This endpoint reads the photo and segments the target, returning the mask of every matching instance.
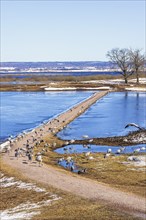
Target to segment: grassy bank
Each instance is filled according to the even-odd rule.
[[[46,138],[45,140],[49,145],[49,147],[45,148],[43,142],[37,149],[36,147],[35,152],[42,151],[40,150],[45,149],[43,159],[44,163],[57,167],[61,169],[65,169],[58,165],[58,159],[63,158],[65,159],[70,156],[72,157],[76,164],[80,169],[82,169],[86,168],[87,172],[83,174],[86,177],[97,181],[100,182],[108,184],[113,187],[115,187],[124,191],[130,192],[145,197],[146,195],[146,184],[145,167],[135,167],[135,165],[133,164],[127,165],[123,164],[128,161],[127,158],[131,155],[124,155],[116,156],[112,155],[108,158],[104,158],[104,154],[102,153],[93,153],[89,154],[94,158],[90,160],[84,153],[80,154],[59,154],[54,152],[54,148],[55,149],[62,146],[63,142],[63,141],[59,139],[55,136],[50,136],[50,139]],[[57,144],[56,147],[52,147],[54,142]],[[68,172],[72,172],[69,169]]]

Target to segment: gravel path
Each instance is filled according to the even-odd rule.
[[[20,157],[22,158],[17,159],[13,156],[7,155],[5,154],[3,158],[5,162],[12,167],[20,171],[27,177],[38,182],[44,183],[65,191],[78,195],[85,198],[97,200],[101,200],[112,205],[116,208],[120,208],[121,210],[130,212],[130,213],[139,217],[145,218],[146,217],[144,213],[146,205],[146,200],[139,196],[133,194],[120,191],[105,184],[99,183],[97,181],[91,180],[73,173],[70,173],[66,171],[46,165],[39,167],[37,163],[32,163],[24,164],[23,161],[26,158]],[[13,150],[18,147],[22,147],[26,142],[27,139],[31,140],[32,136],[34,135],[42,138],[51,133],[56,133],[60,129],[86,110],[86,109],[100,98],[107,94],[107,91],[96,93],[88,99],[77,105],[60,115],[55,119],[42,126],[37,128],[30,133],[25,135],[22,139],[18,137],[16,142],[14,144]],[[10,154],[14,155],[14,151]],[[37,134],[34,134],[36,130]]]

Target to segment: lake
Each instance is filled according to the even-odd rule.
[[[4,141],[8,136],[12,135],[14,136],[25,130],[33,128],[37,126],[41,123],[50,119],[56,115],[59,114],[74,105],[85,99],[91,95],[93,91],[76,92],[76,91],[69,92],[64,92],[0,92],[1,103],[0,108],[1,115],[0,130],[0,142]]]
[[[125,129],[125,124],[132,122],[136,123],[142,126],[142,127],[146,127],[146,93],[142,92],[116,92],[114,93],[110,93],[104,97],[99,100],[87,110],[84,114],[80,116],[68,125],[65,129],[58,133],[58,136],[64,139],[83,139],[82,135],[87,135],[90,137],[103,137],[119,135],[123,135],[132,130],[136,130],[132,127]],[[11,135],[15,136],[25,130],[32,129],[45,121],[47,121],[57,115],[90,96],[95,91],[67,91],[65,92],[0,92],[1,104],[0,108],[1,114],[0,131],[0,141],[3,141]]]
[[[77,139],[83,139],[82,135],[88,135],[89,138],[114,136],[119,136],[127,134],[130,131],[137,130],[133,127],[125,128],[128,123],[136,123],[143,127],[146,127],[146,92],[113,92],[115,93],[110,93],[99,100],[93,105],[83,114],[70,123],[65,129],[58,133],[58,137],[66,140]]]

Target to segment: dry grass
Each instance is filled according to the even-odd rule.
[[[93,160],[89,160],[84,154],[65,154],[63,155],[53,152],[50,147],[47,152],[44,153],[44,155],[43,159],[44,163],[54,166],[58,166],[58,168],[62,169],[66,169],[61,167],[60,167],[57,162],[59,158],[65,157],[65,160],[68,156],[72,156],[76,164],[80,169],[86,167],[87,171],[84,175],[85,177],[96,180],[99,182],[105,183],[117,188],[122,189],[120,190],[131,192],[145,197],[146,195],[146,176],[144,171],[136,168],[134,165],[130,165],[130,166],[122,164],[122,162],[127,161],[128,155],[114,156],[105,159],[101,153],[94,153],[90,155],[94,157],[94,159]]]
[[[101,82],[97,83],[98,80],[108,80],[106,81],[113,79],[123,79],[123,78],[120,74],[116,76],[112,75],[106,75],[102,74],[100,75],[80,76],[62,76],[64,75],[57,76],[59,75],[53,76],[47,76],[41,75],[43,76],[33,75],[32,74],[26,75],[24,73],[25,77],[26,78],[16,78],[19,76],[15,75],[11,75],[11,77],[7,75],[6,77],[2,77],[0,78],[1,82],[7,82],[12,83],[10,82],[14,82],[17,84],[1,84],[0,91],[44,91],[44,89],[40,87],[45,86],[53,87],[52,86],[51,82],[55,82],[55,87],[63,88],[64,87],[75,87],[79,89],[83,87],[89,87],[93,88],[99,86],[101,86]],[[122,91],[124,90],[125,86],[124,84],[119,84],[121,85],[115,84],[112,85],[107,82],[103,85],[112,87],[112,88],[117,90]],[[139,77],[145,77],[145,73],[141,73]],[[90,83],[91,79],[97,81],[94,83]],[[133,79],[136,77],[133,75],[128,79]],[[139,84],[140,87],[144,87],[146,85]],[[84,81],[89,81],[89,83],[84,84]],[[28,81],[31,84],[27,84]],[[135,84],[137,83],[133,83],[131,84]],[[22,82],[21,83],[21,84],[18,83]]]
[[[18,78],[18,76],[14,74],[15,75],[11,74],[11,76],[7,75],[4,77],[0,77],[0,81],[3,82],[20,82],[20,81],[25,83],[26,82],[35,82],[39,83],[54,82],[78,82],[82,81],[99,80],[117,79],[123,79],[122,75],[118,74],[120,75],[102,74],[93,75],[83,76],[67,76],[63,75],[45,76],[42,74],[42,76],[40,76],[33,74],[34,75],[30,74],[24,75],[26,74],[20,74],[25,76],[25,78]],[[138,76],[141,78],[145,78],[145,73],[142,73]],[[131,79],[135,79],[135,75],[132,75],[128,78]]]
[[[10,186],[5,188],[2,187],[0,192],[1,194],[0,210],[5,210],[11,208],[13,208],[23,203],[29,202],[34,203],[35,203],[39,202],[43,200],[47,200],[49,196],[47,195],[43,192],[38,193],[33,190],[22,189],[17,187],[15,184],[14,186]],[[24,176],[16,170],[5,164],[1,158],[1,171],[4,175],[6,177],[14,177],[16,182],[20,180],[26,183],[30,183],[35,184],[35,183]],[[55,192],[51,188],[47,188],[50,193],[50,195]],[[44,187],[43,185],[37,184],[37,186]]]
[[[11,75],[11,77],[8,76],[8,75],[5,77],[1,77],[1,82],[9,82],[13,81],[17,82],[26,82],[30,81],[35,82],[60,82],[64,81],[73,82],[89,80],[93,80],[108,79],[113,79],[121,77],[120,75],[116,76],[110,75],[102,75],[104,74],[98,75],[82,76],[67,76],[63,75],[45,76],[42,74],[42,76],[40,76],[33,74],[34,75],[28,74],[29,75],[22,74],[25,75],[25,78],[17,78],[17,75]]]
[[[112,207],[106,205],[99,201],[93,201],[86,199],[81,198],[62,191],[57,190],[39,183],[39,187],[45,187],[46,191],[52,194],[53,193],[57,194],[61,199],[50,204],[44,207],[39,207],[40,214],[33,217],[34,220],[38,220],[61,219],[63,220],[70,219],[74,220],[79,219],[93,219],[99,219],[103,220],[107,219],[118,220],[126,220],[124,219],[130,220],[139,219],[130,216],[129,214],[125,214]],[[40,193],[30,190],[20,189],[15,186],[10,187],[4,188],[1,189],[1,210],[5,210],[11,208],[13,208],[19,205],[27,202],[36,203],[42,201],[48,200],[48,195],[42,192]],[[21,174],[7,165],[1,160],[1,170],[5,175],[9,177],[14,176],[16,180],[20,180],[30,183],[28,182],[32,182]]]
[[[117,188],[121,189],[121,190],[130,192],[146,197],[146,176],[144,171],[136,168],[134,165],[124,165],[123,163],[125,160],[126,162],[129,155],[111,156],[108,158],[104,158],[103,154],[101,153],[91,153],[90,157],[91,156],[93,156],[94,160],[89,160],[83,153],[81,154],[64,154],[64,155],[54,152],[55,149],[62,146],[64,142],[53,135],[48,138],[45,139],[45,142],[48,142],[50,145],[46,150],[43,157],[43,162],[50,165],[55,166],[56,166],[60,169],[66,169],[61,167],[60,167],[57,162],[60,158],[64,157],[65,159],[69,156],[72,156],[75,162],[75,163],[80,169],[85,168],[87,169],[87,173],[84,174],[85,177],[96,180],[99,182],[105,183]],[[39,147],[35,149],[35,153],[42,150],[44,147],[44,143],[42,143]],[[57,144],[55,148],[51,146],[55,141]]]
[[[76,157],[76,162],[79,167],[87,168],[87,173],[86,175],[90,178],[95,179],[100,182],[108,184],[114,187],[116,187],[122,190],[134,193],[145,197],[146,195],[146,178],[145,173],[146,172],[138,170],[138,172],[135,167],[131,165],[129,168],[127,165],[122,164],[122,162],[127,161],[127,156],[116,156],[118,157],[112,156],[110,157],[105,159],[102,154],[99,154],[95,153],[91,155],[94,157],[94,160],[88,160],[84,155],[78,155],[77,159]]]
[[[92,220],[99,220],[97,219],[104,220],[126,220],[139,219],[130,216],[126,214],[122,214],[120,211],[116,211],[112,208],[102,204],[101,203],[78,198],[76,197],[68,196],[63,200],[62,200],[58,203],[47,208],[47,209],[43,208],[41,215],[37,216],[37,220],[47,220],[51,219],[68,220],[81,220],[85,219]],[[36,220],[36,218],[33,219]]]
[[[23,203],[29,202],[34,203],[35,203],[39,202],[43,200],[47,200],[48,199],[48,195],[46,195],[43,193],[38,193],[32,190],[19,189],[16,187],[10,186],[12,187],[2,188],[1,191],[1,195],[2,201],[1,199],[0,209],[3,210],[16,207],[17,206]]]

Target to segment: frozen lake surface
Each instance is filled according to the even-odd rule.
[[[129,123],[136,123],[142,127],[146,127],[146,92],[116,92],[114,93],[110,93],[99,100],[93,105],[83,114],[70,123],[65,129],[58,133],[58,137],[59,137],[65,140],[78,139],[83,139],[83,136],[86,135],[90,138],[102,137],[115,136],[119,136],[127,134],[129,131],[138,130],[134,127],[124,128]]]

